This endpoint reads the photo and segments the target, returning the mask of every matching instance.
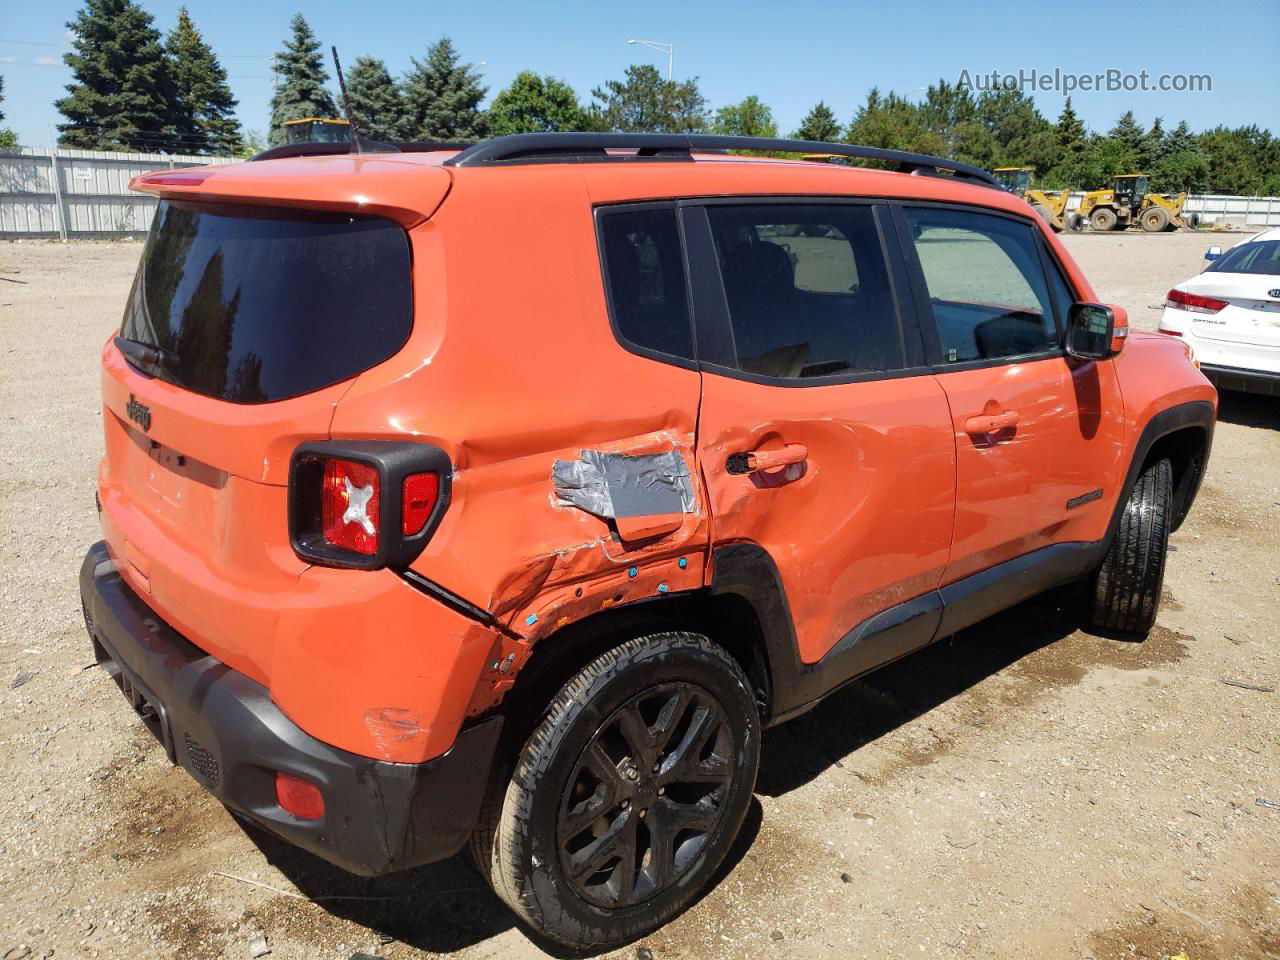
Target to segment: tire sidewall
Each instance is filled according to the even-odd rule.
[[[525,756],[513,786],[531,794],[529,825],[519,840],[517,872],[526,878],[525,891],[537,904],[537,914],[557,927],[544,931],[553,936],[575,928],[574,945],[629,940],[659,926],[688,906],[729,852],[741,826],[753,792],[758,764],[760,732],[754,700],[741,672],[730,669],[714,655],[691,644],[672,647],[650,644],[637,654],[608,667],[594,678],[585,694],[573,699],[566,709],[543,720],[552,727],[543,752],[551,757]],[[599,727],[621,706],[642,691],[671,680],[695,683],[719,701],[735,734],[735,778],[730,783],[723,816],[696,859],[676,884],[637,905],[611,910],[602,909],[580,898],[561,873],[557,829],[562,792],[580,757]],[[652,641],[680,636],[668,634],[646,638]]]

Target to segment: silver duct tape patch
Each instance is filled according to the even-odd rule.
[[[578,461],[555,461],[552,476],[556,495],[561,505],[574,506],[602,518],[650,516],[694,512],[696,501],[688,467],[682,456],[674,451],[660,454],[630,455],[583,450]]]

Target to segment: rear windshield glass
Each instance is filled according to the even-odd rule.
[[[347,379],[389,358],[406,343],[412,324],[410,253],[406,231],[391,221],[373,217],[164,202],[160,203],[133,287],[120,336],[161,350],[161,360],[146,371],[192,391],[238,403],[261,403],[301,395]]]
[[[1280,241],[1260,241],[1243,243],[1231,249],[1209,266],[1206,272],[1222,272],[1280,276]]]

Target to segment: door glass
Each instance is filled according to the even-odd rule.
[[[965,211],[930,209],[905,210],[929,294],[941,343],[943,362],[950,363],[1021,356],[1057,349],[1058,341],[1053,308],[1031,226],[998,217]]]
[[[707,210],[715,242],[734,336],[737,368],[747,373],[782,379],[803,379],[895,370],[903,368],[903,352],[897,314],[871,208],[854,205],[767,205],[711,206]]]

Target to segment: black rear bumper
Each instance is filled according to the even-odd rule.
[[[1201,364],[1201,372],[1220,390],[1226,390],[1253,393],[1268,396],[1280,396],[1280,373],[1240,368]]]
[[[358,875],[375,875],[443,859],[460,850],[473,828],[489,775],[502,722],[499,716],[463,729],[448,754],[423,764],[402,764],[379,761],[334,748],[306,734],[273,703],[266,688],[199,650],[157,617],[118,575],[103,542],[90,548],[80,572],[81,597],[95,654],[171,757],[223,803],[282,838]],[[278,806],[275,793],[275,772],[293,773],[318,785],[325,799],[325,813],[320,820],[300,820]]]

